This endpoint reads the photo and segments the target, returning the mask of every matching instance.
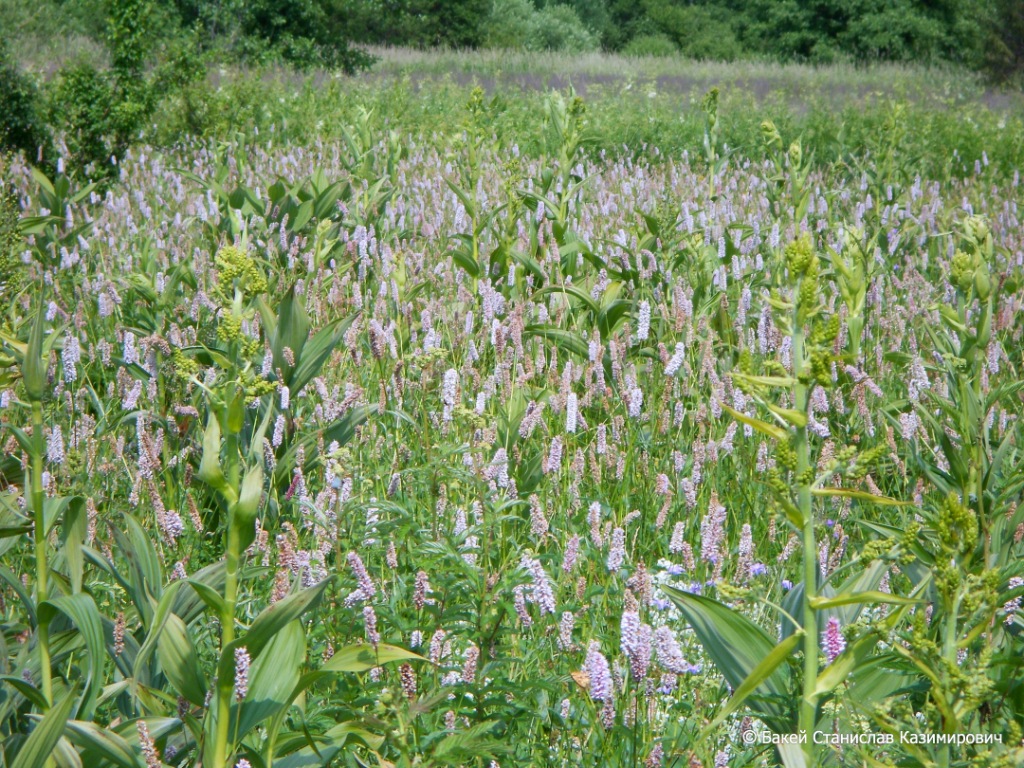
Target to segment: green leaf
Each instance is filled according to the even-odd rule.
[[[84,564],[85,557],[82,548],[86,538],[88,525],[86,503],[84,497],[76,496],[68,500],[61,528],[61,551],[67,562],[70,580],[72,585],[72,592],[76,594],[82,591]]]
[[[533,324],[525,327],[523,333],[524,337],[538,337],[550,341],[561,349],[572,353],[583,359],[589,358],[589,347],[578,334],[554,326]]]
[[[232,509],[230,523],[237,531],[240,551],[246,549],[255,538],[255,520],[263,490],[263,482],[264,478],[262,462],[253,465],[246,471],[242,483],[238,501]]]
[[[310,768],[329,765],[343,748],[350,736],[359,739],[372,749],[377,750],[383,745],[384,738],[374,734],[352,723],[347,722],[336,725],[320,736],[316,737],[315,746],[306,747],[286,756],[274,760],[274,768]]]
[[[806,413],[793,409],[787,409],[776,406],[772,404],[768,404],[767,406],[771,412],[791,425],[799,428],[807,426],[807,417]]]
[[[83,763],[94,766],[99,760],[104,760],[122,768],[143,768],[144,764],[139,756],[122,737],[91,722],[75,720],[69,720],[65,727],[64,735],[73,744],[83,750]]]
[[[292,621],[274,636],[251,666],[248,692],[240,707],[237,724],[237,738],[243,738],[253,728],[289,706],[301,674],[301,668],[305,660],[306,652],[305,636],[300,621]]]
[[[144,672],[145,666],[157,645],[162,631],[169,615],[171,615],[177,593],[181,588],[183,582],[178,581],[171,584],[164,592],[156,608],[146,637],[136,656],[132,673],[133,681],[148,682],[150,676]]]
[[[221,680],[233,679],[235,662],[233,653],[237,647],[245,647],[248,651],[251,659],[255,660],[279,631],[317,605],[322,597],[324,591],[334,578],[331,577],[314,586],[291,595],[267,608],[259,614],[243,637],[239,638],[224,648],[219,664],[218,677]]]
[[[215,415],[211,412],[209,416],[203,439],[203,451],[199,469],[197,474],[198,478],[228,498],[229,504],[233,502],[234,489],[230,488],[222,469],[220,460],[221,430],[219,422]]]
[[[771,655],[777,646],[763,629],[736,611],[712,599],[665,586],[663,590],[676,606],[693,629],[705,651],[733,689],[738,690],[765,658]],[[752,709],[778,733],[789,727],[788,710],[782,703],[788,697],[790,678],[787,668],[776,666],[747,696],[762,699]],[[778,701],[769,700],[777,697]]]
[[[301,354],[296,361],[296,366],[289,381],[290,392],[293,397],[301,391],[306,385],[310,381],[318,375],[322,367],[357,317],[356,313],[342,320],[334,322],[322,329],[313,336],[304,347]]]
[[[840,594],[833,597],[813,597],[810,601],[811,606],[817,610],[824,610],[851,604],[880,603],[899,605],[911,605],[922,601],[914,599],[902,597],[878,591],[864,591],[860,592]]]
[[[375,649],[372,645],[362,643],[345,646],[336,651],[334,655],[321,667],[319,671],[339,673],[353,673],[364,672],[375,667],[397,661],[414,660],[425,661],[424,657],[399,647],[383,644],[378,645]]]
[[[16,690],[42,712],[49,708],[49,703],[38,688],[36,686],[20,677],[9,675],[0,675],[0,682],[6,683]]]
[[[591,312],[596,316],[600,309],[598,303],[588,294],[579,288],[571,284],[569,285],[553,285],[542,288],[534,295],[538,297],[553,293],[560,293],[574,298],[578,300]]]
[[[207,687],[205,677],[201,671],[195,649],[185,624],[177,615],[169,613],[158,636],[157,653],[162,671],[179,695],[198,706],[204,706]]]
[[[45,715],[36,725],[11,764],[11,768],[44,768],[50,756],[63,733],[73,707],[77,692],[73,689],[68,691],[62,700],[52,708]]]
[[[705,730],[709,732],[714,729],[741,706],[746,699],[785,662],[791,658],[793,652],[804,635],[802,629],[784,639],[766,656],[761,660],[739,687],[727,703]]]
[[[780,442],[788,440],[789,435],[785,429],[752,417],[747,416],[739,412],[727,405],[723,404],[720,407],[738,421]]]
[[[33,402],[41,402],[46,394],[47,374],[47,363],[43,359],[43,355],[45,323],[44,299],[43,292],[39,291],[39,304],[30,334],[28,344],[22,364],[22,377],[28,399]]]
[[[223,615],[225,605],[224,600],[220,593],[213,587],[194,578],[190,578],[186,581],[193,589],[203,603],[218,615]]]
[[[880,505],[895,506],[912,506],[914,502],[896,500],[891,498],[853,489],[826,487],[812,489],[812,493],[817,496],[826,497],[842,497],[875,503]]]
[[[79,593],[48,600],[39,606],[39,615],[41,623],[48,624],[57,612],[64,614],[76,627],[78,632],[84,640],[86,649],[85,686],[78,710],[79,719],[91,719],[95,701],[103,681],[103,666],[106,655],[101,617],[92,596],[85,593]]]

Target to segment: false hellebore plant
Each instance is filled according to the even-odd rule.
[[[845,280],[841,296],[855,298],[860,287],[847,285],[860,274],[834,254],[831,273],[817,252],[809,234],[805,233],[786,247],[774,265],[775,284],[770,300],[776,324],[789,339],[781,359],[764,362],[757,371],[749,354],[741,354],[731,377],[746,404],[754,403],[767,414],[765,420],[722,405],[733,418],[774,441],[775,464],[766,481],[772,498],[802,542],[802,579],[775,608],[780,616],[780,636],[776,642],[762,628],[733,608],[710,598],[670,588],[668,593],[691,625],[704,648],[734,692],[707,730],[712,731],[743,704],[777,735],[806,734],[806,738],[779,746],[780,755],[787,768],[811,768],[819,764],[812,735],[834,690],[849,678],[881,673],[857,665],[876,644],[880,626],[844,643],[839,630],[854,623],[865,604],[886,603],[897,606],[883,621],[891,627],[916,600],[882,592],[878,587],[889,565],[884,561],[897,555],[897,545],[862,555],[867,566],[836,584],[840,569],[826,579],[820,570],[818,532],[825,525],[819,502],[833,496],[881,506],[904,503],[855,487],[888,450],[886,444],[860,449],[848,447],[823,457],[808,429],[813,423],[812,396],[816,388],[855,387],[866,379],[852,356],[844,360],[841,315],[825,310],[822,283],[837,273]],[[865,695],[877,695],[877,686],[864,685]]]

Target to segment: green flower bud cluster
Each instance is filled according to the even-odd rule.
[[[789,146],[788,155],[791,168],[796,169],[800,169],[802,162],[802,148],[799,141],[795,141]]]
[[[832,382],[831,367],[834,358],[828,349],[820,346],[811,347],[809,358],[811,378],[818,384],[824,387],[830,386]]]
[[[782,138],[780,133],[774,123],[770,120],[766,120],[761,123],[760,128],[763,141],[767,148],[777,145],[781,146],[782,142]]]
[[[791,274],[791,281],[804,275],[816,260],[812,241],[809,233],[804,232],[801,236],[787,245],[784,252],[787,266]]]
[[[885,559],[889,552],[892,546],[889,541],[881,539],[875,539],[865,543],[859,555],[859,563],[866,565],[876,560]]]
[[[217,328],[217,336],[220,341],[229,344],[234,341],[239,341],[243,339],[241,319],[230,314],[225,313],[221,315]]]
[[[939,509],[936,524],[936,531],[938,535],[940,545],[944,551],[951,553],[966,553],[972,551],[977,544],[978,536],[978,525],[973,511],[963,504],[955,493],[949,493]]]
[[[244,387],[245,399],[250,402],[258,399],[268,394],[275,392],[278,388],[278,382],[268,380],[261,377],[257,377],[252,380],[245,383]]]
[[[907,524],[899,543],[900,549],[908,552],[918,543],[918,537],[922,527],[920,523],[913,521]]]
[[[839,333],[840,327],[840,321],[838,315],[831,315],[823,322],[816,323],[810,336],[811,343],[816,344],[830,344],[834,342]]]
[[[485,92],[481,86],[474,87],[467,102],[467,109],[472,116],[477,117],[485,111],[485,106],[484,102],[485,96]]]
[[[236,286],[245,293],[252,295],[263,293],[268,289],[268,283],[266,278],[257,266],[254,260],[242,249],[232,245],[222,247],[217,253],[215,259],[218,277],[218,290],[223,297],[230,297]],[[230,291],[227,286],[233,286]]]
[[[987,569],[980,575],[972,575],[967,577],[968,588],[963,597],[962,606],[965,614],[969,615],[979,610],[993,606],[996,602],[1000,577],[998,571],[991,569]]]
[[[188,356],[179,348],[174,348],[172,352],[171,361],[173,372],[176,377],[183,379],[189,379],[198,373],[199,369],[198,363],[192,358]]]
[[[850,476],[858,479],[863,478],[872,467],[888,454],[889,449],[886,443],[879,443],[872,447],[863,451],[857,458],[850,472]]]
[[[789,471],[795,471],[797,464],[797,456],[793,447],[787,442],[778,442],[776,446],[775,457],[777,465]]]
[[[973,284],[974,278],[974,260],[967,254],[961,250],[957,250],[952,258],[950,268],[950,282],[963,293],[967,293]]]
[[[719,90],[716,86],[707,91],[702,98],[700,106],[707,116],[709,127],[713,130],[717,123],[717,116],[719,100]]]
[[[784,498],[788,497],[789,491],[789,486],[782,477],[779,470],[776,466],[767,472],[766,483],[767,487],[776,494]],[[795,464],[795,456],[794,461]]]

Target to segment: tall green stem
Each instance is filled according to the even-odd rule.
[[[225,580],[225,597],[221,615],[221,653],[234,641],[234,624],[237,598],[239,551],[239,540],[236,528],[229,524],[228,529]],[[217,725],[214,755],[215,768],[223,768],[227,765],[231,698],[233,694],[233,679],[217,681]]]
[[[32,404],[32,422],[33,426],[31,466],[31,497],[34,522],[34,536],[36,571],[37,606],[48,600],[48,574],[47,541],[44,510],[44,496],[42,479],[45,450],[44,429],[42,405],[40,401],[34,400]],[[42,619],[42,612],[38,612],[37,638],[43,695],[49,703],[53,703],[48,621]]]
[[[812,602],[816,594],[818,565],[814,526],[808,440],[806,426],[796,428],[796,465],[798,488],[798,506],[803,522],[803,572],[804,590],[803,603],[804,659],[803,694],[800,707],[799,724],[801,733],[806,735],[804,750],[807,768],[814,768],[815,762],[813,734],[816,718],[816,691],[818,668],[818,647],[819,637],[816,612]],[[796,379],[794,409],[806,414],[810,394],[808,385],[801,380],[804,363],[804,336],[801,317],[798,310],[795,314],[792,334],[793,346],[793,369]]]

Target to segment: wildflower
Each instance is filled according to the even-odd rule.
[[[544,513],[540,500],[536,494],[532,494],[529,499],[531,511],[531,534],[537,538],[541,538],[545,536],[549,529],[549,525]]]
[[[125,645],[124,641],[124,637],[126,626],[125,618],[123,613],[119,612],[116,618],[113,630],[113,648],[115,656],[119,656],[123,653]]]
[[[421,610],[427,601],[426,594],[430,591],[430,587],[427,573],[421,570],[416,573],[414,589],[413,603],[417,610]]]
[[[160,768],[161,762],[153,740],[149,732],[147,724],[144,720],[140,719],[137,722],[137,729],[139,740],[139,744],[148,768]]]
[[[563,559],[562,570],[566,573],[571,572],[578,556],[579,546],[581,540],[579,535],[573,535],[567,543]]]
[[[664,371],[665,375],[669,377],[675,376],[680,369],[685,359],[685,344],[682,342],[678,342],[675,347],[674,353],[665,366]]]
[[[669,544],[669,552],[675,554],[682,552],[683,547],[686,542],[684,538],[685,534],[685,523],[681,521],[675,524]]]
[[[363,614],[365,625],[365,629],[367,641],[375,648],[379,645],[380,639],[380,635],[377,629],[377,620],[375,612],[371,605],[366,605],[363,609]]]
[[[556,473],[560,471],[562,460],[562,442],[560,437],[556,436],[551,439],[548,455],[544,463],[544,473]]]
[[[627,409],[628,415],[632,418],[637,418],[641,415],[643,400],[643,391],[638,387],[634,385],[627,393]]]
[[[347,559],[348,563],[356,578],[358,588],[349,595],[345,601],[346,606],[350,606],[361,601],[365,602],[370,600],[376,595],[376,588],[365,567],[359,555],[353,551],[348,553]]]
[[[513,588],[513,600],[514,608],[521,623],[525,627],[532,625],[532,618],[529,613],[526,606],[525,591],[526,587],[519,585]]]
[[[1018,596],[1004,603],[1002,610],[1006,615],[1004,622],[1007,625],[1012,624],[1018,612],[1020,611],[1022,598]],[[1008,582],[1008,588],[1011,590],[1024,586],[1024,578],[1020,577],[1011,577]]]
[[[822,641],[823,650],[827,659],[830,664],[842,653],[845,648],[845,640],[841,632],[839,619],[835,617],[830,617],[827,623]]]
[[[717,563],[720,558],[720,548],[724,534],[724,524],[726,517],[726,508],[719,503],[717,494],[713,494],[709,502],[709,510],[702,520],[701,525],[701,560],[712,563]]]
[[[752,531],[749,523],[743,525],[738,551],[739,556],[736,571],[736,579],[741,583],[746,583],[751,576],[753,544]]]
[[[125,331],[123,339],[122,358],[125,365],[128,366],[138,362],[138,353],[135,336],[131,332]]]
[[[559,640],[558,638],[559,647],[564,650],[569,650],[573,647],[572,637],[575,621],[575,616],[570,610],[562,613],[561,619],[559,625]]]
[[[652,651],[652,631],[651,626],[640,622],[639,613],[635,610],[628,610],[623,612],[620,624],[620,642],[622,650],[629,660],[631,671],[635,680],[645,679]]]
[[[68,334],[65,339],[64,347],[62,351],[62,355],[63,377],[65,382],[70,383],[77,380],[77,365],[80,361],[81,351],[80,344],[77,338]]]
[[[597,547],[603,546],[603,537],[600,530],[601,507],[599,503],[595,501],[590,506],[588,513],[588,521],[590,532],[590,537],[593,544]]]
[[[430,642],[429,652],[429,656],[432,663],[437,664],[443,658],[444,644],[446,633],[443,629],[437,629],[433,635]]]
[[[240,702],[245,698],[248,691],[248,680],[251,658],[246,648],[243,646],[235,649],[234,653],[235,663],[235,681],[234,685],[235,699]]]
[[[693,671],[693,667],[686,662],[676,637],[668,626],[663,625],[654,630],[653,638],[655,655],[659,665],[667,671],[676,674],[685,674]]]
[[[454,369],[449,369],[444,373],[442,387],[443,421],[448,422],[452,421],[453,410],[456,403],[458,376],[458,372]]]
[[[530,573],[532,581],[531,600],[539,606],[542,614],[547,613],[554,614],[556,609],[555,601],[551,585],[546,573],[538,560],[524,556],[520,565]]]
[[[644,341],[648,339],[651,319],[651,308],[649,302],[645,300],[640,302],[637,321],[638,325],[637,330],[637,341]]]
[[[475,683],[477,662],[479,658],[479,648],[475,645],[470,645],[465,654],[465,660],[461,675],[461,682],[468,684]]]
[[[417,688],[417,681],[415,673],[411,665],[407,663],[403,663],[399,669],[401,687],[406,698],[411,701],[416,698]]]
[[[617,571],[622,567],[625,557],[625,530],[620,527],[616,527],[612,533],[611,543],[607,560],[607,566],[609,571],[613,572]]]
[[[605,701],[611,699],[613,690],[610,668],[607,660],[600,650],[600,644],[596,641],[590,641],[584,664],[584,670],[589,680],[589,691],[592,700]]]
[[[577,428],[578,412],[578,399],[575,393],[571,392],[567,395],[566,402],[566,433],[575,433]]]
[[[58,465],[62,464],[65,459],[64,443],[61,429],[58,427],[53,427],[50,432],[47,444],[47,459],[50,463]]]

